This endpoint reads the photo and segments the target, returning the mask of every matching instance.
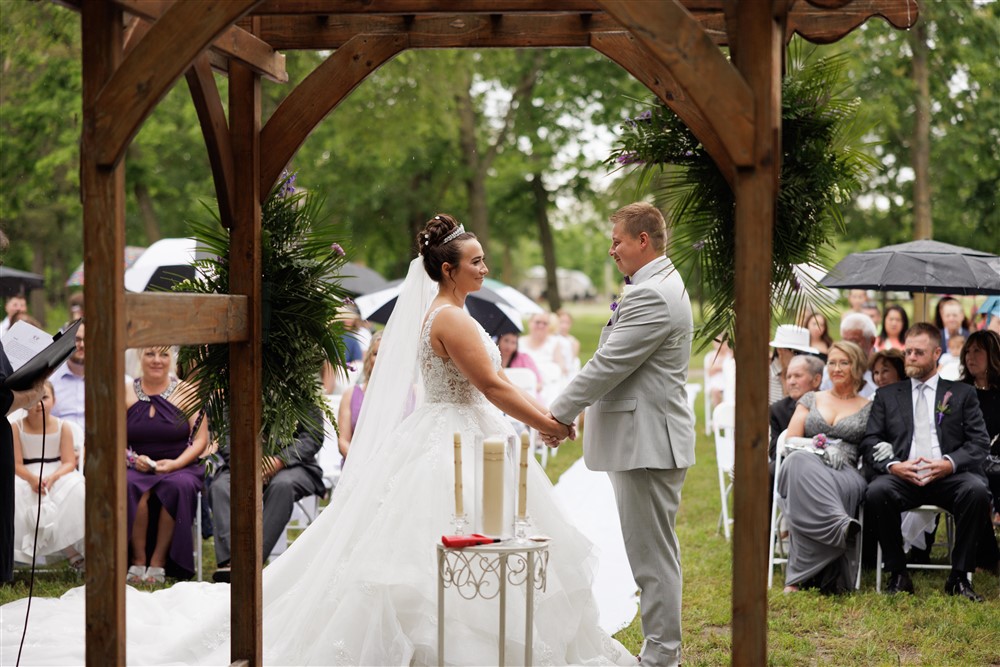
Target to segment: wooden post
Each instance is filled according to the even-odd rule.
[[[739,35],[730,35],[731,44],[737,41],[734,62],[753,91],[754,119],[753,166],[736,170],[736,294],[736,355],[739,379],[736,390],[736,446],[734,499],[732,665],[764,665],[767,661],[767,597],[768,475],[767,468],[768,426],[767,379],[768,375],[769,305],[773,226],[780,159],[781,77],[784,14],[788,4],[783,0],[774,0],[766,10],[761,3],[742,0],[735,9]]]
[[[121,261],[125,243],[124,162],[105,168],[96,163],[95,128],[95,103],[101,90],[122,61],[123,20],[121,11],[112,3],[95,0],[84,0],[81,7],[83,82],[83,126],[81,156],[81,187],[83,200],[85,293],[89,316],[85,325],[86,379],[85,389],[88,491],[86,495],[86,530],[85,547],[88,563],[86,575],[86,662],[90,667],[125,663],[125,580],[127,565],[125,510],[125,444],[124,345],[125,338],[124,267]]]
[[[260,161],[261,91],[260,76],[244,65],[232,61],[229,73],[229,104],[231,143],[233,151],[233,218],[230,254],[230,294],[247,296],[248,341],[230,344],[231,446],[231,565],[231,661],[246,660],[249,665],[262,665],[262,488],[260,435],[262,420],[261,270],[261,211],[259,187]]]

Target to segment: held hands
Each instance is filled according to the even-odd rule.
[[[546,418],[551,424],[551,428],[541,432],[540,433],[544,443],[548,446],[554,448],[558,447],[566,438],[576,440],[576,430],[574,424],[566,425],[558,421],[550,413],[546,413]]]
[[[873,460],[876,462],[881,462],[889,459],[892,455],[893,451],[890,443],[883,441],[873,447]]]

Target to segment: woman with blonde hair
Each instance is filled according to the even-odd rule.
[[[786,592],[796,591],[803,587],[814,587],[825,593],[842,593],[854,588],[854,577],[858,566],[861,525],[855,517],[866,488],[865,480],[857,468],[859,444],[864,434],[871,403],[857,392],[864,386],[867,367],[864,351],[852,342],[840,341],[830,347],[827,368],[833,386],[829,390],[806,393],[801,397],[788,427],[786,445],[787,456],[781,467],[778,488],[789,529],[790,545],[786,578]]]

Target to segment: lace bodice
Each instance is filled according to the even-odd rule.
[[[842,449],[847,456],[851,466],[856,462],[858,445],[864,435],[872,402],[868,402],[857,412],[839,419],[835,425],[831,425],[825,420],[817,407],[814,392],[808,392],[799,399],[799,404],[806,406],[809,410],[804,426],[805,436],[812,437],[819,433],[823,433],[830,438],[840,439]]]
[[[425,391],[425,402],[430,403],[484,404],[486,400],[482,393],[478,391],[460,371],[451,359],[443,359],[435,354],[431,346],[430,335],[433,321],[439,312],[447,306],[442,306],[430,313],[423,327],[419,352],[419,358]],[[480,336],[495,369],[499,370],[501,361],[499,350],[482,327],[477,323]]]

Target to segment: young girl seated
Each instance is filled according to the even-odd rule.
[[[73,437],[69,424],[50,415],[56,399],[52,384],[46,380],[44,398],[27,410],[27,415],[12,423],[15,466],[15,561],[31,563],[33,552],[36,557],[56,555],[68,558],[75,569],[83,570],[83,556],[85,487],[83,474],[77,471]]]

